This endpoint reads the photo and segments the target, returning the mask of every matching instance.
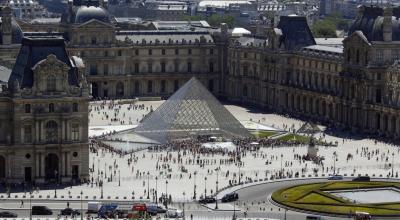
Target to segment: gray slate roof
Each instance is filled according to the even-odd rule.
[[[316,43],[309,27],[307,21],[305,17],[297,16],[282,16],[277,27],[282,30],[282,35],[280,41],[280,46],[284,45],[286,50],[297,50],[303,47],[311,45],[315,45]]]
[[[39,62],[47,58],[51,54],[55,55],[57,59],[67,64],[70,68],[68,77],[68,81],[70,85],[78,86],[77,71],[73,66],[69,58],[65,48],[64,38],[50,37],[46,38],[42,37],[40,38],[23,38],[21,48],[18,55],[13,69],[9,79],[8,84],[9,88],[14,88],[14,81],[18,80],[21,89],[24,88],[31,88],[33,85],[33,74],[32,67],[36,65]]]

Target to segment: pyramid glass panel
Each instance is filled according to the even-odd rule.
[[[159,142],[164,143],[171,140],[194,137],[201,135],[210,135],[221,136],[226,138],[237,137],[246,137],[250,136],[249,132],[244,127],[197,79],[193,78],[182,87],[157,109],[145,118],[141,124],[135,129],[136,133]]]

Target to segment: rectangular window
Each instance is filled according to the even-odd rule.
[[[162,49],[162,55],[165,55],[165,49]]]
[[[25,104],[25,113],[31,113],[31,108],[30,104]]]
[[[97,40],[96,37],[92,37],[91,40],[91,44],[93,45],[97,44]]]
[[[152,64],[152,63],[149,63],[148,66],[148,73],[152,73],[153,72],[152,69],[153,71]]]
[[[175,55],[179,55],[179,49],[175,49]]]
[[[147,90],[148,93],[152,93],[152,87],[153,89],[152,85],[152,81],[148,81]]]
[[[148,52],[149,55],[152,55],[152,49],[149,49]]]
[[[134,71],[135,73],[139,73],[139,65],[140,64],[136,63],[134,65]]]
[[[384,54],[383,50],[379,49],[376,51],[376,61],[380,63],[384,61]]]
[[[180,81],[176,80],[174,82],[174,91],[177,91],[179,88],[179,82]]]
[[[122,51],[120,50],[118,50],[118,56],[122,56]]]
[[[187,70],[190,74],[192,71],[192,64],[193,63],[189,62],[187,64]]]
[[[103,73],[104,75],[108,75],[109,69],[108,68],[108,64],[104,64],[103,67]]]
[[[214,54],[214,50],[212,49],[210,49],[210,55],[213,55]]]
[[[188,49],[188,54],[191,55],[192,54],[192,50],[190,49]]]
[[[163,80],[161,82],[161,93],[165,93],[166,91],[166,82],[167,81]]]
[[[214,64],[215,63],[211,62],[209,64],[209,71],[210,73],[214,72]]]
[[[137,48],[135,51],[135,55],[138,56],[139,54],[139,50]]]
[[[31,125],[25,125],[24,128],[24,143],[31,143],[32,141],[32,132]]]
[[[165,68],[165,64],[163,61],[161,64],[161,72],[164,73],[166,72]]]
[[[179,72],[179,63],[177,62],[175,62],[174,66],[174,70],[175,72]]]
[[[247,76],[248,72],[248,66],[243,66],[243,75],[246,76]]]
[[[73,124],[71,130],[72,134],[71,135],[72,140],[75,141],[79,140],[79,124]]]
[[[97,75],[97,65],[95,64],[90,64],[90,75]]]

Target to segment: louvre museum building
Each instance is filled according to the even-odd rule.
[[[132,23],[129,19],[115,17],[108,13],[106,1],[73,0],[68,2],[68,8],[59,21],[53,22],[30,23],[13,19],[9,7],[3,7],[1,13],[0,64],[13,70],[3,86],[0,101],[0,178],[45,181],[51,179],[69,181],[74,177],[85,178],[88,174],[88,99],[156,98],[168,98],[194,76],[213,94],[220,99],[257,107],[326,124],[335,129],[345,129],[354,132],[396,140],[400,138],[400,80],[398,60],[400,56],[400,33],[399,26],[400,8],[359,7],[359,13],[346,38],[314,38],[304,16],[282,16],[275,27],[258,27],[255,34],[232,35],[232,30],[222,23],[219,27],[211,27],[200,22],[154,22],[149,26],[142,23]]]

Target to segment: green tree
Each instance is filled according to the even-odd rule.
[[[220,26],[221,23],[225,23],[227,24],[229,28],[233,28],[235,24],[235,20],[234,16],[230,15],[217,15],[215,14],[207,18],[207,22],[212,26]]]

